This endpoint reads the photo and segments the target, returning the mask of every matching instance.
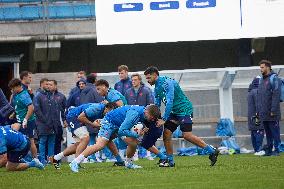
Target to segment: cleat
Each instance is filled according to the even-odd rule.
[[[209,158],[211,162],[211,165],[209,166],[214,166],[217,161],[217,158],[219,154],[219,150],[217,149],[215,149],[215,152],[209,155]]]
[[[159,167],[175,167],[175,163],[174,162],[170,162],[170,161],[166,159],[167,160],[161,160],[163,161],[159,160],[161,161],[159,165]]]
[[[165,162],[165,159],[160,159],[157,163],[157,165],[161,165],[159,164],[163,162],[164,160]]]
[[[265,151],[264,150],[260,150],[262,151],[256,152],[253,154],[256,156],[264,156],[265,155]]]
[[[123,162],[114,162],[113,166],[125,166],[125,163]]]
[[[132,163],[126,163],[125,167],[129,169],[139,169],[143,167]]]
[[[33,159],[32,162],[34,162],[36,168],[40,169],[38,170],[43,170],[44,169],[44,165],[37,159]]]
[[[49,157],[49,160],[52,165],[53,163],[54,168],[57,170],[61,169],[60,168],[59,162],[58,161],[54,159],[54,156],[50,156],[52,157]]]
[[[71,171],[76,173],[79,172],[79,165],[74,161],[72,161],[69,165],[69,166],[71,169]]]

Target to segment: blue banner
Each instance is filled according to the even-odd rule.
[[[125,3],[121,4],[114,4],[114,11],[116,12],[120,12],[135,11],[142,11],[143,9],[143,4],[141,3]]]
[[[186,3],[186,7],[189,8],[205,8],[212,7],[216,7],[216,0],[188,0]]]
[[[167,1],[163,2],[151,2],[150,5],[150,9],[153,10],[159,10],[174,9],[178,9],[179,7],[179,1]]]

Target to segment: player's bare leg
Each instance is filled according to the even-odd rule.
[[[44,169],[44,165],[37,159],[33,159],[31,162],[23,163],[15,163],[8,161],[6,165],[6,170],[9,171],[23,171],[29,168],[34,167],[38,168],[38,169],[42,170]]]
[[[193,134],[192,132],[183,132],[183,138],[188,141],[194,144],[199,147],[204,148],[205,148],[207,144],[201,139]]]
[[[89,143],[90,137],[88,136],[90,135],[86,136],[80,139],[80,143],[78,145],[76,149],[75,157],[79,157],[77,156],[79,155],[85,150]]]
[[[113,166],[124,166],[125,164],[121,156],[120,155],[118,150],[115,144],[112,140],[110,140],[107,145],[110,150],[115,157],[117,161],[115,162],[114,162]]]
[[[7,162],[6,167],[7,171],[22,171],[28,169],[29,167],[27,163],[17,163]]]
[[[31,145],[30,149],[31,151],[32,157],[37,159],[37,150],[34,140],[34,138],[29,138]]]
[[[172,132],[170,130],[166,129],[165,129],[163,133],[163,139],[164,145],[166,149],[167,154],[173,154],[172,139]]]
[[[94,153],[101,150],[107,145],[109,141],[106,139],[102,137],[99,137],[96,143],[96,144],[89,146],[77,157],[69,164],[70,167],[73,172],[78,172],[79,170],[79,165],[85,158]]]
[[[60,153],[53,156],[49,159],[52,164],[54,165],[55,169],[60,169],[59,162],[61,159],[70,155],[72,155],[76,153],[77,146],[79,145],[79,142],[77,142],[73,144],[68,147],[62,152],[60,152]]]

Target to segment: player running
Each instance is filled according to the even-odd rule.
[[[183,133],[183,138],[188,141],[206,150],[210,154],[209,157],[212,167],[216,163],[219,152],[218,149],[213,148],[211,145],[206,144],[203,140],[196,136],[192,134],[192,121],[193,109],[191,101],[185,95],[176,81],[170,78],[163,76],[159,76],[159,72],[157,68],[152,66],[147,68],[144,73],[147,81],[150,85],[155,85],[154,94],[155,92],[155,104],[160,107],[162,101],[165,105],[165,112],[162,118],[158,120],[157,125],[160,126],[164,125],[163,139],[167,154],[168,160],[160,163],[160,167],[174,167],[175,165],[173,155],[172,138],[172,134],[177,128],[180,124],[180,128]]]

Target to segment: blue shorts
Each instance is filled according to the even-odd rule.
[[[20,132],[25,135],[29,138],[34,138],[35,132],[34,132],[36,127],[36,123],[34,119],[33,121],[28,121],[27,126],[27,128],[23,128],[21,127],[19,131]]]
[[[169,118],[168,119],[164,125],[165,129],[167,129],[173,132],[177,129],[178,126],[180,126],[181,131],[184,132],[191,132],[192,130],[192,123],[193,125],[192,119],[192,115],[178,116],[180,115],[170,114]],[[177,122],[177,124],[171,121],[172,120],[173,120]]]
[[[68,127],[70,130],[72,134],[73,135],[74,135],[74,131],[79,128],[83,126],[82,125],[79,120],[78,120],[76,116],[74,117],[67,117],[66,120],[67,122],[69,127]]]
[[[118,128],[119,127],[109,122],[108,120],[104,119],[101,122],[101,127],[98,134],[98,137],[101,137],[107,140],[111,140],[117,137]]]
[[[149,128],[149,130],[143,137],[142,141],[140,145],[146,149],[148,149],[153,146],[154,146],[157,140],[161,137],[163,130],[163,129],[161,126],[160,128],[156,127],[157,128]]]
[[[20,160],[25,157],[28,153],[30,149],[30,145],[31,147],[30,142],[28,138],[27,141],[26,145],[24,149],[19,151],[8,151],[7,154],[7,158],[9,162],[16,163],[20,163]]]

